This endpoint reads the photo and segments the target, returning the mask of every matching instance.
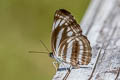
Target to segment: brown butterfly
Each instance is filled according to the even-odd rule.
[[[92,54],[91,53],[91,49],[92,51],[90,44],[90,43],[86,36],[83,35],[82,32],[80,25],[79,25],[71,14],[71,13],[64,9],[60,9],[55,12],[53,25],[52,32],[51,41],[52,53],[50,53],[50,56],[54,58],[55,58],[58,63],[62,63],[63,62],[69,64],[73,67],[76,68],[80,68],[81,65],[88,65],[91,59]]]

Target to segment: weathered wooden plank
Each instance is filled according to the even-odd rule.
[[[88,64],[88,68],[72,69],[68,77],[67,76],[67,80],[120,80],[120,0],[92,0],[87,12],[86,13],[86,14],[82,21],[81,26],[83,30],[84,34],[86,34],[91,43],[92,47],[92,59],[89,65]],[[67,70],[62,70],[64,71],[57,71],[54,77],[53,76],[53,80],[63,80],[63,79],[67,72]],[[60,64],[59,68],[65,68],[70,66],[71,65],[65,64]]]

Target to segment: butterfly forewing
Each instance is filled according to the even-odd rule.
[[[88,64],[91,58],[91,49],[90,44],[88,40],[85,36],[82,35],[82,31],[80,25],[78,24],[77,23],[73,16],[72,17],[71,13],[63,9],[62,9],[55,11],[54,20],[52,32],[51,42],[52,48],[53,53],[56,58],[57,60],[57,58],[61,58],[62,60],[63,61],[70,64],[74,66],[85,64]]]
[[[61,42],[67,38],[72,37],[70,36],[74,36],[78,34],[79,35],[81,35],[82,30],[81,29],[79,25],[80,24],[77,24],[74,18],[71,14],[72,13],[70,13],[67,11],[63,9],[59,9],[61,10],[58,10],[55,12],[54,19],[53,27],[52,32],[52,37],[51,42],[52,40],[51,44],[52,42],[52,48],[55,52],[57,50]]]

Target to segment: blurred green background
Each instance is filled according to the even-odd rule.
[[[79,23],[83,16],[87,8],[90,1],[91,0],[0,0],[0,80],[51,80],[54,74],[55,74],[55,70],[52,64],[52,60],[53,61],[48,55],[42,54],[30,54],[27,52],[32,50],[35,51],[46,51],[44,47],[41,45],[40,40],[42,40],[51,51],[50,45],[50,41],[51,31],[53,20],[54,12],[58,9],[62,8],[66,9],[72,13],[76,18],[76,19],[78,22]]]

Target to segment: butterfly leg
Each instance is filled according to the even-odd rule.
[[[54,60],[53,65],[55,68],[57,73],[57,69],[58,69],[56,65],[57,64],[59,63],[55,61]]]
[[[68,70],[68,69],[64,62],[61,63],[66,70]]]
[[[64,78],[62,79],[65,80],[68,78],[68,77],[72,69],[72,68],[71,64],[70,67],[66,70],[68,70]]]
[[[73,67],[72,68],[71,64],[68,70],[71,71]]]

